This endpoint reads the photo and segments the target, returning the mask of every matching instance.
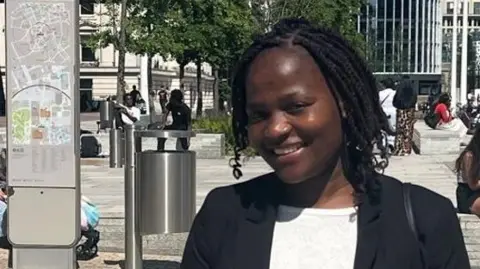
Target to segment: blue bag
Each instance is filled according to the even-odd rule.
[[[93,228],[97,226],[99,222],[100,216],[98,209],[95,205],[85,199],[82,199],[81,208],[85,215],[87,219],[88,224]]]
[[[7,205],[5,202],[0,200],[0,237],[2,237],[6,236],[7,232],[6,229],[7,225],[6,223]]]

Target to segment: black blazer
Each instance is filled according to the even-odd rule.
[[[469,269],[470,265],[458,219],[454,208],[449,200],[431,191],[419,186],[412,186],[411,193],[412,203],[419,239],[415,237],[408,225],[403,201],[402,183],[395,179],[381,175],[375,175],[376,179],[380,184],[381,196],[376,199],[366,199],[359,208],[358,225],[358,235],[354,269],[422,269],[426,268],[445,269]],[[236,185],[218,188],[209,193],[193,224],[185,249],[181,269],[269,269],[271,247],[277,207],[276,198],[280,184],[276,176],[272,173]]]

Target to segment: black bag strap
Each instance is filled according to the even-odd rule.
[[[404,183],[403,186],[403,192],[404,204],[406,215],[410,229],[414,235],[417,240],[418,240],[418,233],[417,231],[415,219],[412,207],[411,198],[411,193],[410,195],[411,189],[411,184],[409,183]]]
[[[385,101],[389,98],[391,94],[388,95],[381,101],[380,106],[382,106]]]
[[[411,190],[412,184],[408,183],[404,183],[402,188],[403,190],[404,205],[407,219],[408,221],[409,227],[411,231],[415,237],[420,246],[421,256],[423,264],[423,268],[429,268],[428,265],[427,255],[425,255],[425,250],[422,243],[421,243],[417,229],[416,223],[413,210],[411,199]]]

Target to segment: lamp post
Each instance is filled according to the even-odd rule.
[[[461,72],[460,83],[461,81],[460,88],[460,100],[457,100],[464,106],[467,102],[467,95],[468,87],[467,83],[468,69],[468,33],[469,29],[468,28],[469,0],[463,0],[462,28],[462,39],[461,62]]]
[[[452,46],[451,69],[451,88],[450,92],[452,100],[453,108],[453,110],[456,106],[457,100],[457,62],[458,42],[457,38],[458,30],[458,15],[458,10],[457,1],[459,0],[454,0],[453,3],[453,13],[452,42]]]

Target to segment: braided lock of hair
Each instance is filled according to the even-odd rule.
[[[234,149],[234,156],[230,162],[234,177],[238,179],[242,176],[240,159],[241,153],[248,145],[248,117],[245,110],[246,99],[245,92],[245,82],[249,67],[257,55],[269,48],[279,46],[301,46],[308,51],[319,67],[324,76],[340,110],[341,101],[346,111],[346,116],[342,121],[342,127],[345,134],[343,161],[345,174],[354,189],[357,203],[361,203],[364,192],[371,191],[374,199],[378,186],[371,175],[375,172],[382,172],[388,166],[387,148],[381,143],[384,133],[392,133],[386,116],[380,105],[377,88],[377,82],[364,61],[350,44],[339,34],[329,29],[314,26],[309,22],[303,19],[283,19],[273,27],[272,31],[256,39],[243,55],[232,80],[232,97],[233,111],[232,124],[236,145]],[[372,153],[375,143],[380,152],[380,160]]]

